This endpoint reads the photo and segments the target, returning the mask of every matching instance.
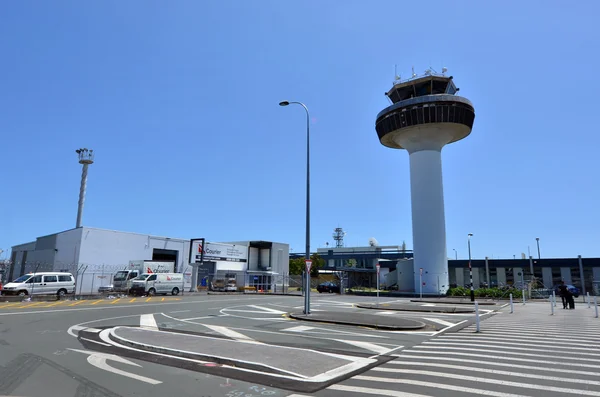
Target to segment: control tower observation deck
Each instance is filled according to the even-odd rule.
[[[459,90],[454,83],[453,77],[427,71],[425,76],[415,77],[405,81],[397,80],[391,90],[384,94],[394,103],[377,114],[376,129],[380,142],[387,147],[407,150],[409,154],[410,168],[415,292],[420,292],[420,273],[422,272],[422,290],[424,294],[436,294],[445,293],[449,287],[441,156],[441,150],[445,145],[462,139],[470,134],[475,117],[474,108],[471,102],[465,98],[455,95]]]

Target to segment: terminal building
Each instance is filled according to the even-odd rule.
[[[562,281],[580,288],[581,292],[599,295],[598,286],[600,282],[600,258],[584,258],[580,256],[571,258],[513,259],[471,259],[474,288],[489,287],[519,286],[532,280],[532,275],[547,288],[551,288]],[[344,287],[367,287],[374,288],[376,284],[376,264],[380,263],[380,287],[410,293],[419,293],[419,288],[413,282],[414,278],[419,278],[419,274],[413,268],[413,252],[398,246],[366,246],[364,247],[333,247],[317,249],[317,254],[326,262],[321,272],[344,272]],[[450,287],[469,285],[469,261],[448,259],[448,286],[442,285],[443,276],[437,286],[437,277],[428,277],[434,284],[433,288],[440,291],[436,294],[443,294]],[[292,257],[304,257],[303,253],[294,253]]]

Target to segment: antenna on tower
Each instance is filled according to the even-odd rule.
[[[398,74],[397,71],[397,65],[395,65],[394,80],[394,81],[398,81],[402,79],[401,78]]]
[[[414,65],[412,68],[412,78],[418,77],[417,76],[417,75],[414,70]]]
[[[338,248],[344,247],[344,243],[343,240],[346,233],[341,227],[339,227],[334,229],[333,238],[335,241],[335,247]]]

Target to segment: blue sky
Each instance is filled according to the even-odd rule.
[[[279,100],[304,101],[311,111],[312,248],[322,247],[338,225],[347,231],[346,245],[366,245],[371,236],[384,245],[412,244],[408,153],[381,146],[374,128],[375,117],[389,102],[383,94],[392,86],[395,64],[402,76],[446,66],[463,94],[475,104],[476,118],[472,135],[443,149],[443,164],[448,256],[467,257],[467,233],[473,233],[472,256],[509,258],[535,248],[535,238],[540,237],[542,257],[599,256],[600,229],[598,152],[600,137],[594,115],[598,108],[599,83],[597,77],[600,3],[593,1],[436,2],[358,1],[86,1],[5,1],[0,6],[0,47],[2,51],[0,101],[0,172],[2,191],[0,202],[0,249],[75,226],[80,174],[75,148],[94,148],[97,161],[90,168],[83,225],[182,238],[205,237],[210,241],[261,239],[288,242],[296,253],[304,250],[305,150],[305,115],[300,107],[278,107]]]

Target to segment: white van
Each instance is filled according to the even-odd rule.
[[[75,280],[72,274],[59,272],[44,272],[42,273],[34,273],[26,274],[5,285],[2,290],[2,295],[17,295],[21,296],[32,295],[47,295],[52,294],[61,296],[74,293],[75,289]]]
[[[139,294],[141,295],[146,294],[150,296],[157,294],[165,294],[178,295],[183,289],[183,274],[179,273],[144,273],[132,280],[132,285],[129,292],[132,294]]]

